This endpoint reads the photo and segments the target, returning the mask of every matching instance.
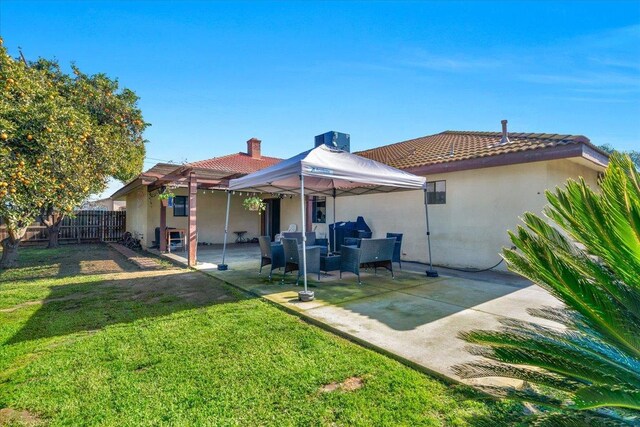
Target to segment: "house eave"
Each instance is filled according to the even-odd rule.
[[[592,167],[597,170],[604,170],[608,163],[608,156],[603,152],[583,143],[579,143],[517,152],[477,158],[432,164],[402,169],[410,173],[423,176],[431,174],[436,174],[509,165],[562,159],[579,158],[587,160]]]
[[[139,177],[134,179],[119,189],[115,192],[109,197],[113,200],[121,200],[129,193],[139,187],[143,185],[149,185],[144,183],[146,181]]]

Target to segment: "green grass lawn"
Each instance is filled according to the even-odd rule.
[[[104,245],[67,246],[56,250],[21,249],[21,268],[0,273],[0,424],[91,425],[141,426],[150,425],[504,425],[520,407],[488,400],[465,387],[448,385],[306,323],[257,298],[248,297],[198,272],[169,267],[159,271],[141,271]]]

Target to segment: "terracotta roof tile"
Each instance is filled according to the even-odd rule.
[[[278,158],[263,156],[259,158],[254,158],[245,153],[238,153],[189,163],[186,166],[197,168],[208,169],[219,171],[229,172],[232,174],[240,173],[241,174],[248,174],[278,163],[282,160]]]
[[[508,133],[510,143],[500,144],[502,132],[454,131],[446,131],[441,133],[405,141],[359,152],[357,154],[392,166],[401,169],[428,165],[497,155],[564,145],[583,143],[591,145],[588,138],[578,135],[543,134],[539,133]]]

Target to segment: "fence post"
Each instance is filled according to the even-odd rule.
[[[79,245],[80,241],[80,229],[79,225],[81,221],[82,216],[81,211],[80,211],[77,217],[76,225],[75,229],[76,231],[76,236],[77,242]]]

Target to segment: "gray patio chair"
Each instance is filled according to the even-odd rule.
[[[345,237],[343,242],[343,246],[354,246],[359,247],[362,239],[355,237]]]
[[[261,263],[259,273],[261,275],[262,268],[267,265],[270,265],[269,280],[271,280],[273,270],[284,267],[284,255],[282,245],[272,243],[270,240],[270,236],[260,236],[258,239],[261,252]]]
[[[342,246],[341,255],[340,278],[343,272],[351,272],[357,275],[359,284],[361,284],[360,275],[360,267],[374,267],[374,275],[378,267],[383,267],[387,269],[391,272],[392,278],[394,278],[393,267],[392,262],[394,247],[396,240],[395,238],[385,238],[381,239],[362,239],[359,248],[349,247]]]
[[[299,280],[302,275],[300,264],[302,261],[302,251],[299,247],[296,239],[283,238],[281,241],[283,249],[285,265],[282,280],[283,284],[287,272],[298,271],[296,284],[299,284]],[[315,247],[313,248],[307,248],[306,256],[307,264],[307,274],[316,272],[320,281],[320,247]]]
[[[306,232],[306,246],[321,246],[321,255],[327,255],[328,251],[328,239],[322,238],[317,238],[315,232]],[[302,243],[302,232],[287,232],[283,233],[283,238],[295,238],[300,246]]]
[[[394,248],[393,258],[392,262],[397,262],[399,263],[399,267],[401,270],[401,249],[403,234],[401,233],[386,233],[386,237],[389,238],[395,238],[396,240]]]
[[[302,232],[283,232],[282,234],[282,238],[285,239],[295,239],[299,245],[302,243]]]

